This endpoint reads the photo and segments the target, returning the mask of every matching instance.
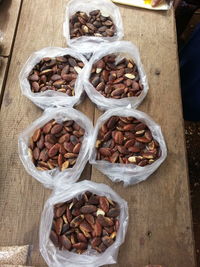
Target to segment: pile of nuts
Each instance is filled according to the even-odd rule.
[[[82,36],[86,36],[105,37],[111,37],[115,35],[116,31],[115,26],[111,18],[111,17],[106,14],[102,14],[100,10],[94,10],[89,13],[89,15],[88,15],[84,12],[80,11],[76,12],[70,19],[70,36],[72,39],[75,38]]]
[[[68,55],[63,55],[65,56],[60,56],[53,58],[48,57],[44,58],[37,64],[35,66],[30,73],[28,77],[30,84],[32,92],[35,93],[42,92],[47,90],[51,90],[60,92],[65,93],[69,96],[75,96],[74,88],[76,80],[78,75],[81,71],[84,66],[83,62],[73,57]]]
[[[30,139],[29,148],[29,152],[34,164],[38,170],[44,171],[53,169],[57,167],[62,171],[75,165],[82,143],[85,130],[78,125],[75,121],[71,120],[65,121],[61,123],[57,123],[55,120],[51,120],[42,127],[36,130],[33,135]]]
[[[143,89],[143,85],[140,83],[140,79],[137,67],[133,60],[128,59],[124,58],[118,61],[118,57],[116,54],[113,54],[105,56],[94,64],[91,71],[90,81],[97,91],[107,98],[121,99],[122,98],[135,96],[136,97],[140,95]]]
[[[74,198],[64,203],[58,204],[54,206],[54,217],[50,234],[50,238],[54,245],[60,249],[64,249],[75,252],[80,254],[84,252],[90,246],[94,249],[100,253],[104,252],[106,249],[114,243],[119,227],[119,222],[118,218],[120,214],[120,209],[117,203],[106,197],[97,195],[87,191],[78,198]]]
[[[111,116],[108,121],[103,124],[99,131],[96,143],[97,155],[96,160],[104,160],[108,161],[112,163],[133,164],[141,166],[145,166],[153,163],[161,156],[161,152],[160,147],[158,143],[152,136],[150,129],[143,123],[133,117],[125,117]]]

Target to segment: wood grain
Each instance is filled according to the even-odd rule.
[[[2,41],[3,46],[0,52],[0,55],[7,56],[11,55],[10,54],[11,49],[13,41],[13,36],[14,38],[15,31],[17,24],[18,15],[20,10],[21,0],[4,0],[0,5],[0,31],[2,31],[3,35],[3,43]]]
[[[5,77],[7,64],[8,63],[8,59],[6,58],[0,57],[0,100],[1,102],[3,91],[3,85]]]
[[[93,168],[92,175],[92,180],[108,184],[129,202],[130,223],[125,244],[121,247],[118,259],[119,263],[114,266],[137,267],[142,267],[150,263],[176,267],[195,267],[194,261],[193,244],[186,164],[185,155],[181,105],[179,86],[174,19],[172,12],[166,13],[161,13],[131,8],[120,7],[123,17],[126,40],[134,41],[140,48],[142,59],[150,81],[150,91],[141,109],[150,114],[162,127],[168,147],[169,153],[166,162],[160,167],[158,171],[145,182],[135,186],[124,189],[121,184],[114,184]],[[29,244],[33,245],[31,254],[28,261],[29,265],[42,266],[46,265],[39,253],[38,244],[38,234],[39,222],[44,203],[50,192],[26,173],[19,159],[17,149],[17,140],[19,133],[40,115],[42,111],[21,95],[18,80],[18,74],[26,60],[32,52],[47,46],[66,46],[62,33],[62,24],[64,16],[64,0],[59,1],[51,0],[46,1],[34,0],[36,1],[27,0],[23,3],[6,86],[2,107],[0,131],[1,140],[0,213],[0,228],[1,234],[0,245],[14,245]],[[94,114],[94,105],[87,98],[78,108],[93,120]],[[85,170],[84,177],[90,178],[90,166]],[[155,68],[160,68],[161,73],[159,77],[155,75]],[[95,117],[99,117],[99,111],[95,110]]]
[[[161,167],[146,181],[134,186],[123,188],[122,184],[113,184],[110,180],[94,168],[92,172],[92,181],[101,182],[108,184],[121,195],[124,199],[128,201],[130,218],[126,241],[122,246],[120,250],[117,264],[112,266],[140,267],[150,264],[160,264],[164,266],[182,267],[195,266],[194,253],[194,243],[192,230],[188,183],[187,164],[185,155],[185,151],[181,99],[180,93],[176,37],[173,12],[163,13],[152,12],[133,8],[125,8],[121,7],[125,29],[125,38],[133,42],[139,47],[143,63],[149,79],[150,89],[147,97],[139,109],[149,114],[156,122],[160,124],[167,143],[168,151],[168,155],[167,159]],[[101,114],[97,109],[95,112],[95,121]],[[155,74],[156,69],[160,71],[160,75]]]

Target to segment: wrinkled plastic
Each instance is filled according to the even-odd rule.
[[[110,110],[106,112],[98,119],[94,130],[93,139],[92,138],[89,160],[90,164],[91,164],[104,174],[108,176],[113,182],[117,182],[122,181],[125,186],[136,184],[147,179],[161,164],[165,159],[167,155],[167,150],[163,135],[162,134],[160,126],[153,121],[148,115],[140,111],[129,109],[131,108],[116,108]],[[131,164],[110,163],[110,162],[102,160],[96,160],[96,150],[95,145],[98,133],[99,130],[103,123],[107,121],[111,116],[134,117],[148,126],[151,131],[153,138],[159,143],[161,151],[161,156],[153,164],[142,167],[137,165]]]
[[[75,105],[79,104],[81,100],[81,96],[83,95],[83,89],[82,78],[84,67],[78,75],[75,85],[75,96],[69,96],[65,93],[49,90],[42,92],[37,93],[33,93],[31,90],[30,84],[27,78],[29,74],[35,65],[40,62],[41,59],[45,57],[50,57],[52,58],[58,56],[69,55],[81,61],[86,65],[88,61],[84,56],[77,51],[73,50],[69,48],[51,47],[47,47],[33,53],[26,62],[23,67],[19,75],[19,79],[21,88],[21,92],[34,103],[38,106],[43,109],[50,107],[57,107],[68,106],[72,107]]]
[[[98,108],[102,110],[106,110],[112,108],[121,107],[125,107],[129,105],[133,108],[137,108],[143,100],[147,94],[149,88],[148,83],[147,76],[145,72],[144,68],[141,62],[140,55],[138,49],[135,45],[130,42],[124,41],[119,41],[110,44],[106,44],[102,45],[100,49],[94,53],[84,70],[84,88],[89,98],[96,104]],[[143,89],[140,95],[136,97],[128,97],[120,99],[107,98],[97,91],[94,87],[89,81],[93,64],[100,60],[102,58],[107,55],[112,54],[119,54],[119,60],[125,57],[133,60],[137,65],[140,77],[140,80],[143,86]]]
[[[27,172],[36,179],[43,184],[48,188],[54,188],[58,184],[72,183],[76,182],[79,178],[88,160],[90,144],[93,132],[93,126],[91,121],[82,113],[72,108],[50,108],[45,111],[43,115],[35,121],[25,130],[20,134],[18,141],[18,145],[19,155],[22,162]],[[54,119],[58,122],[69,120],[73,120],[77,122],[81,127],[85,129],[84,137],[80,151],[76,162],[74,166],[63,171],[60,171],[57,167],[51,170],[45,171],[41,171],[36,168],[32,161],[30,156],[28,147],[30,138],[33,134],[35,130],[41,127],[52,119]]]
[[[63,267],[61,266],[75,267],[79,266],[86,267],[94,267],[101,266],[107,264],[112,264],[116,263],[117,259],[118,251],[120,246],[124,241],[127,228],[128,224],[128,209],[127,202],[124,200],[108,186],[103,184],[99,184],[86,180],[84,181],[67,186],[63,189],[54,191],[50,198],[47,201],[44,207],[41,217],[40,229],[39,238],[39,243],[40,251],[46,262],[49,266],[54,267]],[[119,204],[120,210],[120,225],[115,242],[104,253],[100,254],[94,250],[90,248],[84,253],[80,255],[72,252],[66,251],[61,251],[55,247],[49,238],[50,231],[53,218],[53,208],[54,204],[64,202],[80,195],[86,191],[90,191],[96,194],[100,195],[105,196],[115,201]]]
[[[77,49],[83,53],[91,53],[98,49],[102,43],[106,43],[116,41],[122,39],[124,35],[123,26],[121,15],[118,7],[109,0],[71,0],[66,7],[66,11],[65,20],[63,26],[63,33],[68,45]],[[78,11],[82,11],[88,13],[92,11],[98,9],[103,13],[107,14],[111,17],[116,28],[116,34],[112,37],[101,37],[87,36],[83,36],[76,38],[71,39],[70,36],[69,25],[69,21],[72,15],[74,15]]]

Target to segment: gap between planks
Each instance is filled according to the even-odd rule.
[[[1,73],[1,64],[0,67],[0,76],[1,74],[0,81],[0,109],[1,107],[5,91],[6,83],[9,70],[9,68],[13,51],[14,44],[15,42],[15,38],[16,36],[19,23],[20,17],[23,1],[23,0],[20,1],[18,16],[17,14],[17,17],[15,27],[13,35],[12,40],[10,40],[11,43],[10,48],[9,55],[5,55],[5,54],[0,55],[1,60],[3,61],[3,69]],[[7,59],[6,62],[5,64],[5,59]],[[5,12],[5,9],[4,11],[1,12]],[[12,1],[11,4],[12,6]],[[5,0],[4,2],[6,2]]]

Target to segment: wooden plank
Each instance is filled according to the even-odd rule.
[[[10,54],[12,44],[15,31],[17,23],[18,14],[20,10],[21,0],[4,0],[0,5],[0,29],[3,33],[3,46],[0,52],[0,55],[7,56],[11,55]]]
[[[19,159],[17,148],[17,139],[20,132],[43,113],[43,112],[23,96],[21,94],[18,79],[19,72],[26,60],[34,51],[49,46],[66,46],[65,40],[62,36],[62,25],[64,17],[64,8],[66,1],[56,1],[52,0],[46,1],[35,0],[35,1],[28,0],[23,2],[19,25],[16,38],[5,90],[5,96],[2,103],[1,126],[1,160],[0,167],[1,171],[0,184],[0,210],[1,214],[0,223],[1,236],[0,241],[0,245],[15,245],[28,244],[33,245],[31,255],[28,261],[28,265],[40,266],[44,266],[45,264],[39,252],[38,245],[38,235],[40,216],[43,209],[44,202],[50,194],[50,190],[44,189],[42,185],[29,176],[25,171]],[[94,106],[87,98],[78,108],[93,120]],[[89,178],[91,167],[89,165],[84,172],[84,177]]]
[[[139,109],[149,114],[155,121],[161,125],[163,133],[165,137],[168,149],[168,155],[167,159],[161,167],[146,181],[135,186],[123,188],[122,184],[114,184],[93,167],[92,172],[92,180],[105,183],[109,185],[128,201],[130,218],[126,241],[122,246],[119,253],[118,264],[111,266],[142,267],[150,264],[160,264],[164,266],[182,267],[195,266],[194,253],[194,246],[191,219],[190,202],[188,186],[187,165],[185,154],[181,100],[178,74],[178,63],[175,25],[173,11],[165,13],[160,13],[132,8],[128,8],[120,6],[124,24],[125,32],[125,39],[132,41],[140,48],[141,56],[143,63],[149,79],[150,90],[145,100]],[[95,109],[95,119],[97,119],[101,113]],[[160,75],[155,74],[156,69],[160,70]]]
[[[4,77],[5,79],[6,70],[8,59],[6,58],[0,57],[0,102],[2,98],[3,89]]]

